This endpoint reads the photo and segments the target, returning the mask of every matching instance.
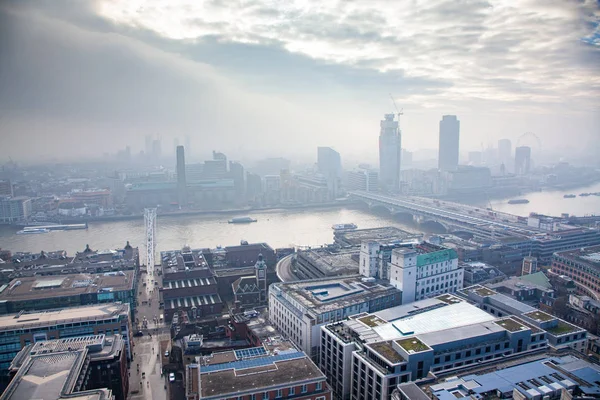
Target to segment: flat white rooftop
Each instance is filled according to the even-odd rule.
[[[409,336],[444,330],[496,320],[497,318],[474,306],[465,302],[459,302],[404,318],[379,326],[372,328],[385,340],[394,340]]]
[[[129,314],[129,304],[108,303],[95,305],[81,306],[61,309],[36,312],[30,312],[19,314],[0,315],[0,331],[9,330],[35,326],[50,326],[59,323],[64,323],[95,320],[110,318],[116,315]]]

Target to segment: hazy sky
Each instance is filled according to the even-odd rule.
[[[316,156],[316,146],[333,146],[347,158],[376,161],[380,118],[392,109],[389,92],[404,111],[402,122],[403,148],[437,148],[438,124],[442,114],[457,114],[461,122],[461,150],[475,150],[506,137],[516,142],[519,135],[530,130],[540,136],[545,151],[556,150],[572,153],[585,149],[600,151],[600,6],[599,0],[407,0],[403,1],[355,0],[210,0],[150,0],[44,1],[10,0],[0,2],[0,159],[82,158],[115,151],[129,144],[135,152],[143,149],[145,134],[161,135],[164,149],[171,148],[175,136],[191,135],[194,154],[208,156],[212,149],[222,150],[232,158],[248,159],[280,154],[291,158]]]

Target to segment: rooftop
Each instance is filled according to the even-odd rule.
[[[322,381],[326,378],[313,362],[302,352],[297,350],[289,341],[273,341],[262,347],[218,353],[213,353],[213,355],[199,358],[200,364],[201,394],[202,398],[215,399],[238,396],[244,393],[256,392],[270,387],[298,385],[304,383]]]
[[[110,337],[96,336],[61,339],[39,342],[24,348],[14,359],[11,368],[17,370],[16,374],[5,391],[0,397],[1,400],[16,399],[26,399],[47,400],[68,399],[105,400],[112,399],[112,393],[107,389],[97,389],[78,392],[77,389],[81,374],[86,367],[86,358],[89,354],[93,358],[112,355],[118,349],[123,349],[123,339],[119,336]]]
[[[600,373],[600,367],[573,356],[568,355],[563,357],[551,357],[501,368],[494,371],[480,374],[468,374],[454,379],[450,379],[430,386],[428,390],[440,399],[463,397],[468,392],[481,396],[499,391],[503,393],[512,393],[515,389],[529,399],[536,395],[540,398],[550,392],[559,393],[562,388],[571,389],[578,386],[585,395],[594,398],[600,394],[600,385],[597,380]]]
[[[523,314],[523,315],[532,319],[533,320],[541,322],[546,322],[551,320],[556,319],[556,318],[542,311],[533,311]]]
[[[486,287],[481,285],[473,285],[462,290],[463,293],[468,294],[469,292],[474,293],[482,297],[492,296],[493,295],[498,293]]]
[[[596,246],[592,246],[576,249],[558,252],[554,254],[559,257],[566,258],[573,260],[577,262],[585,265],[592,268],[599,269],[600,267],[600,245]]]
[[[373,328],[383,339],[387,340],[398,339],[407,336],[452,329],[458,327],[480,323],[494,320],[496,318],[477,307],[466,302],[459,302],[454,304],[450,304],[414,315],[399,319],[384,325]]]
[[[408,339],[397,340],[396,343],[409,353],[425,351],[430,349],[429,347],[416,337],[406,338]]]
[[[299,251],[297,255],[299,262],[308,262],[320,271],[324,276],[357,274],[359,268],[358,249],[350,250],[340,250],[327,247],[307,250]]]
[[[363,277],[359,275],[344,277],[333,279],[324,279],[272,284],[270,288],[280,289],[283,294],[291,297],[305,308],[309,309],[318,314],[345,307],[392,294],[398,296],[402,293],[392,286],[386,281],[363,281]]]
[[[66,308],[62,309],[36,312],[26,312],[13,315],[0,315],[0,330],[4,331],[6,330],[30,328],[37,326],[52,326],[58,324],[82,321],[100,320],[122,315],[128,317],[130,310],[129,304],[108,303],[103,304]]]
[[[135,271],[130,270],[99,274],[73,274],[50,276],[46,277],[40,276],[25,277],[17,279],[13,279],[7,286],[0,288],[0,301],[17,301],[34,300],[44,298],[53,297],[70,296],[88,293],[108,293],[112,292],[132,290],[135,282]]]
[[[391,363],[392,364],[396,364],[406,360],[398,353],[396,349],[394,349],[391,341],[385,341],[383,342],[372,343],[367,346],[369,347]]]
[[[351,231],[341,232],[335,233],[335,241],[341,244],[353,246],[360,246],[363,241],[375,241],[386,244],[391,244],[402,241],[407,238],[415,236],[415,235],[397,228],[395,227],[382,227],[380,228],[362,229]]]
[[[531,290],[538,289],[538,290],[547,291],[551,290],[552,286],[544,273],[540,271],[533,274],[517,277],[518,276],[511,277],[503,281],[491,284],[487,284],[490,288],[499,290],[503,287],[512,291]]]
[[[506,329],[511,332],[517,332],[515,331],[525,330],[529,328],[529,326],[525,325],[522,321],[510,318],[505,318],[507,319],[498,320],[494,321],[496,324]]]
[[[548,328],[544,329],[549,333],[555,336],[558,336],[567,334],[575,332],[583,331],[585,329],[570,324],[563,321],[559,319],[557,325],[553,327]]]

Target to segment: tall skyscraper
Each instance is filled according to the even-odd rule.
[[[194,157],[192,156],[191,139],[189,135],[186,135],[185,137],[185,141],[184,143],[186,151],[188,156],[188,160],[192,160]]]
[[[520,175],[525,175],[530,172],[531,160],[531,148],[527,146],[521,146],[515,148],[515,174]]]
[[[146,135],[145,138],[145,155],[146,157],[150,157],[152,153],[152,149],[153,145],[152,136],[150,135]]]
[[[459,158],[459,142],[460,122],[455,115],[445,115],[440,122],[439,127],[439,146],[438,169],[445,171],[452,171],[457,170]]]
[[[399,121],[394,120],[394,114],[384,114],[385,119],[380,122],[379,150],[380,172],[379,177],[381,184],[393,190],[399,190],[400,182],[401,145],[401,134],[399,128]]]
[[[155,161],[159,161],[162,155],[161,148],[161,143],[160,139],[157,139],[152,142],[152,156],[154,160]]]
[[[186,172],[185,161],[184,146],[177,146],[176,150],[177,162],[177,180],[178,202],[180,207],[187,205],[187,189]]]
[[[498,156],[500,163],[504,164],[506,170],[508,166],[512,157],[512,145],[510,139],[502,139],[498,141]]]
[[[341,158],[339,153],[330,147],[318,147],[317,162],[318,171],[326,177],[328,189],[332,198],[337,197],[338,192],[341,181],[341,174],[342,170],[341,163]]]

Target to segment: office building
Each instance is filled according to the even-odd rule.
[[[86,190],[73,190],[70,195],[70,198],[77,202],[85,204],[86,206],[90,206],[94,205],[105,208],[110,208],[113,204],[113,198],[112,194],[110,190],[94,189],[90,189]]]
[[[318,147],[317,164],[318,172],[327,178],[327,185],[331,198],[337,197],[341,183],[342,168],[340,154],[330,147]]]
[[[521,146],[515,148],[515,174],[520,175],[526,175],[530,172],[531,164],[531,148],[527,146]]]
[[[429,395],[421,392],[427,399],[442,400],[459,398],[472,399],[564,399],[591,399],[600,397],[600,384],[597,379],[600,374],[600,366],[588,362],[574,354],[567,354],[559,356],[553,354],[543,353],[530,357],[536,359],[529,362],[518,361],[503,363],[502,368],[491,370],[485,366],[451,378],[441,378],[432,384],[427,384],[426,391]]]
[[[318,351],[320,344],[320,327],[328,323],[338,321],[355,314],[385,309],[401,303],[401,292],[385,282],[356,275],[341,278],[313,280],[285,283],[274,283],[269,286],[269,319],[274,326],[301,349],[312,357],[318,357]]]
[[[453,293],[463,288],[463,270],[458,264],[458,254],[452,249],[447,249],[428,243],[424,242],[419,244],[393,249],[389,266],[390,284],[402,291],[402,304],[404,304],[445,293]],[[376,272],[371,269],[368,274]],[[370,257],[375,254],[371,250]]]
[[[272,339],[259,347],[214,353],[209,356],[197,358],[197,363],[189,365],[186,369],[186,400],[255,399],[253,400],[270,399],[331,400],[331,391],[323,374],[305,353],[296,349],[288,340]]]
[[[452,171],[457,169],[459,160],[459,147],[460,123],[455,115],[444,115],[439,124],[439,144],[438,169],[445,171]]]
[[[359,169],[352,171],[348,171],[346,175],[347,185],[347,190],[361,190],[371,192],[375,192],[378,190],[379,184],[378,174],[377,171],[366,169]]]
[[[183,146],[176,146],[176,153],[177,163],[176,167],[177,171],[177,183],[178,203],[180,207],[187,205],[187,186],[186,173],[185,154]]]
[[[85,273],[45,276],[39,275],[16,278],[6,285],[0,286],[0,315],[17,313],[21,311],[40,310],[47,310],[60,308],[120,301],[129,305],[133,316],[136,305],[137,270],[122,271],[102,273]]]
[[[326,375],[337,398],[359,400],[380,400],[389,399],[397,384],[422,379],[431,373],[454,372],[475,365],[489,363],[521,353],[547,347],[544,331],[515,317],[498,318],[451,294],[445,294],[438,297],[388,309],[374,313],[355,315],[344,321],[330,324],[321,328],[320,368]]]
[[[478,194],[483,190],[491,188],[492,184],[491,173],[490,169],[486,167],[468,166],[464,166],[460,165],[451,171],[446,171],[442,172],[442,176],[447,181],[445,182],[447,194],[456,195],[461,195]]]
[[[512,155],[512,145],[510,139],[500,139],[498,142],[498,157],[501,164],[505,164],[504,165],[507,170],[511,165]]]
[[[407,232],[395,227],[388,226],[386,227],[351,230],[345,230],[334,232],[334,238],[335,244],[342,246],[349,246],[359,248],[363,242],[377,242],[387,244],[395,244],[417,239],[421,238],[421,235]]]
[[[15,358],[10,368],[14,377],[4,393],[0,396],[0,400],[41,399],[77,399],[96,400],[107,399],[124,400],[128,398],[129,385],[127,365],[123,339],[119,336],[97,335],[39,342],[25,347]]]
[[[464,297],[485,311],[497,317],[516,316],[539,329],[545,331],[545,337],[550,348],[557,350],[571,348],[578,351],[584,351],[587,344],[587,331],[533,307],[507,296],[487,287],[476,285],[468,287],[457,293],[459,296]]]
[[[395,191],[399,190],[400,186],[401,149],[401,133],[399,129],[399,121],[394,120],[394,114],[385,114],[384,119],[380,123],[379,150],[379,162],[380,164],[379,177],[381,185]]]
[[[0,196],[5,196],[12,197],[14,194],[12,184],[10,180],[8,179],[3,179],[5,180],[0,180]]]
[[[361,243],[359,258],[359,273],[364,276],[369,277],[374,277],[378,279],[390,280],[390,263],[392,259],[392,253],[394,249],[406,247],[418,243],[417,239],[412,238],[403,243],[400,239],[403,236],[399,236],[386,243],[384,242],[368,240]]]
[[[28,220],[32,211],[32,203],[30,197],[20,196],[16,197],[0,196],[0,222],[7,223],[24,222]]]
[[[563,275],[572,279],[576,282],[580,292],[593,298],[600,296],[600,246],[592,246],[557,252],[553,255],[551,272],[555,275]]]
[[[0,347],[0,376],[5,376],[11,361],[21,349],[28,345],[42,341],[103,334],[121,336],[125,342],[125,348],[130,359],[132,347],[132,327],[129,304],[123,304],[111,303],[65,308],[58,310],[30,312],[23,312],[0,316],[0,339],[3,343]]]

